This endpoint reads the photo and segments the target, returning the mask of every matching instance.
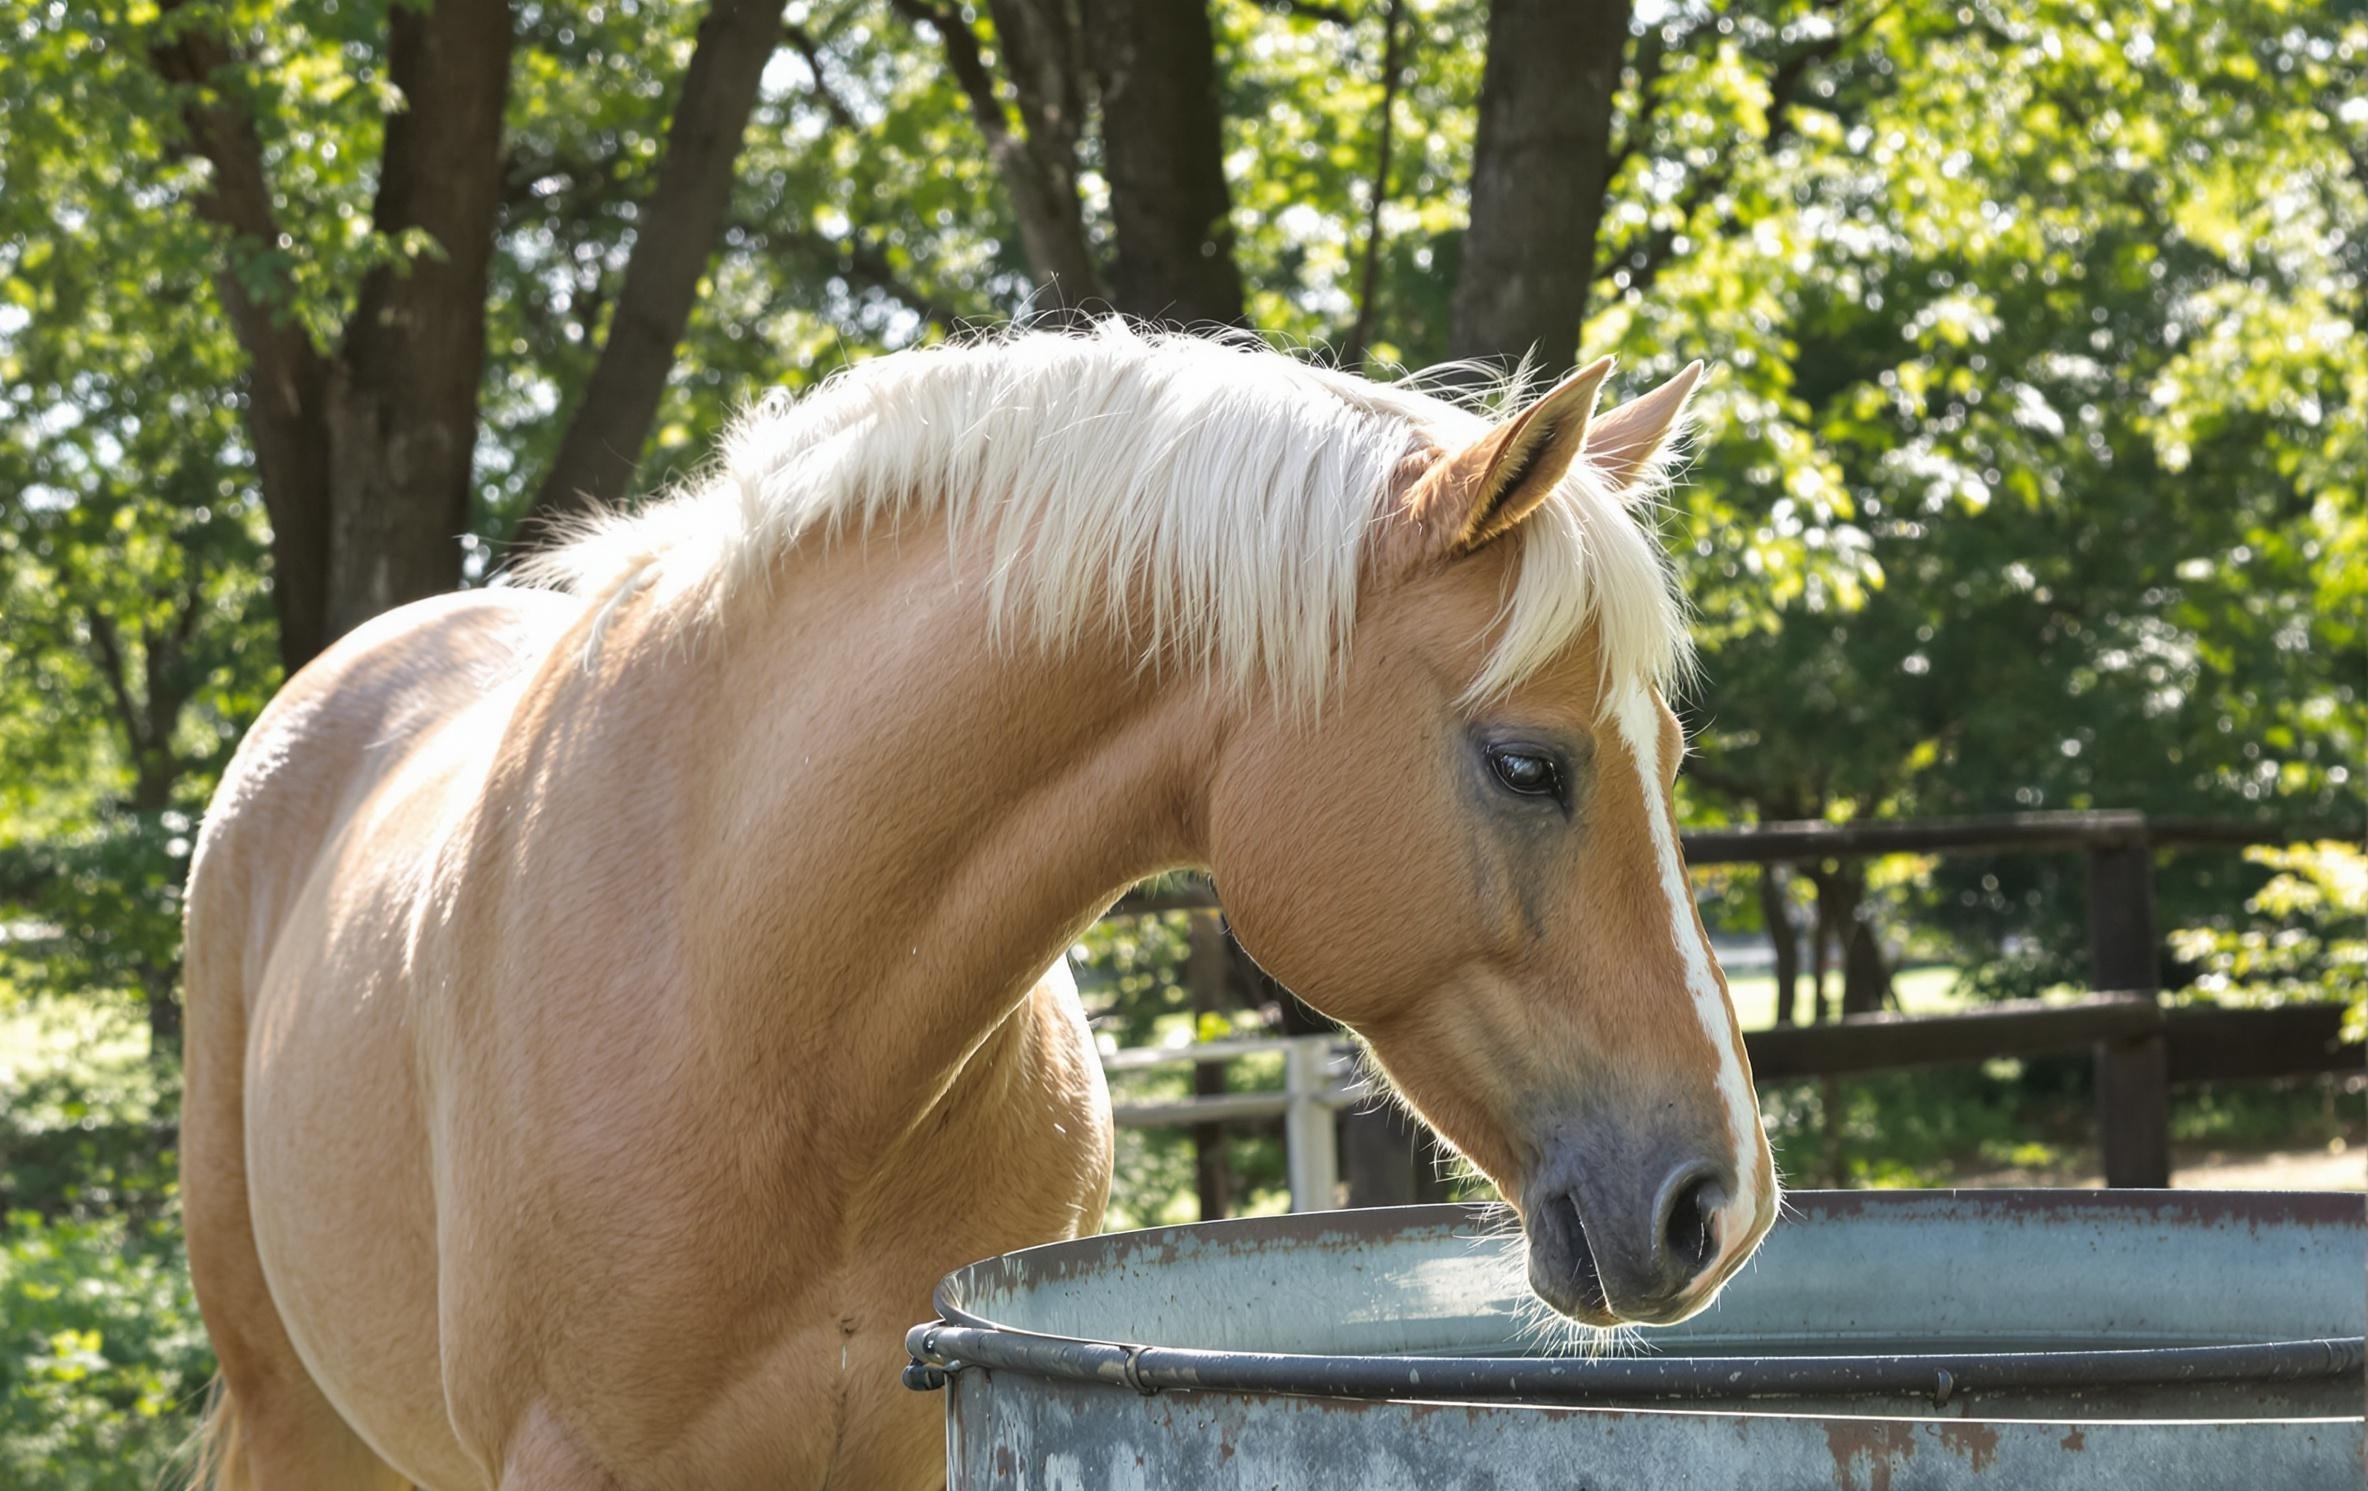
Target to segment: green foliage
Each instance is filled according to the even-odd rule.
[[[1789,1186],[1938,1187],[1967,1184],[2070,1185],[2100,1173],[2091,1071],[2086,1057],[2061,1057],[1763,1086],[1761,1099],[1772,1147]],[[2240,1154],[2328,1147],[2338,1152],[2360,1140],[2356,1092],[2332,1077],[2278,1083],[2210,1084],[2176,1090],[2171,1107],[2170,1137],[2184,1156],[2199,1150]]]
[[[1160,1043],[1164,1026],[1191,1025],[1191,997],[1181,981],[1190,945],[1190,912],[1177,911],[1156,915],[1104,919],[1090,927],[1071,956],[1082,998],[1095,1014],[1095,1032],[1118,1049]]]
[[[168,999],[178,958],[178,900],[193,822],[234,742],[277,679],[261,516],[235,390],[242,362],[204,282],[210,247],[187,208],[159,184],[188,185],[159,126],[161,86],[121,42],[123,29],[154,10],[0,7],[8,54],[0,66],[0,919],[16,924],[0,942],[0,976],[46,990],[124,989]]]
[[[161,1219],[141,1226],[123,1218],[51,1222],[30,1211],[9,1213],[0,1230],[0,1316],[6,1323],[7,1346],[0,1350],[0,1481],[43,1491],[151,1491],[162,1482],[192,1428],[192,1415],[214,1364],[190,1291],[176,1227]]]
[[[0,1212],[32,1212],[56,1221],[93,1222],[117,1218],[144,1225],[168,1214],[177,1184],[175,1140],[180,1088],[178,1069],[147,1060],[146,1038],[118,1007],[56,996],[22,1003],[0,994],[0,1011],[32,1049],[21,1055],[0,1054],[0,1096],[7,1108],[0,1126]]]
[[[1748,234],[1707,228],[1704,252],[1653,282],[1650,333],[1736,324],[1718,313],[1731,284],[1747,283],[1758,307],[1736,337],[1681,522],[1692,537],[1708,647],[1705,756],[1722,789],[1784,817],[2098,806],[2226,812],[2265,802],[2301,818],[2357,806],[2359,590],[2360,503],[2367,345],[2357,332],[2357,262],[2338,252],[2365,201],[2328,107],[2358,87],[2366,38],[2263,7],[2168,6],[2121,25],[2091,5],[2046,3],[1951,12],[1890,8],[1849,33],[1819,96],[1795,107],[1796,142],[1736,171],[1767,173]],[[1641,306],[1605,310],[1599,328],[1635,343]],[[2281,181],[2276,201],[2234,183]]]
[[[2254,923],[2184,928],[2170,934],[2173,953],[2197,968],[2188,992],[2210,1002],[2258,1007],[2297,1002],[2337,1001],[2347,1005],[2346,1039],[2368,1039],[2368,855],[2351,843],[2326,842],[2247,851],[2246,859],[2276,872],[2244,905]]]
[[[144,1046],[124,1016],[51,1003],[28,1008],[0,991],[0,1379],[0,1484],[44,1491],[153,1491],[193,1428],[195,1408],[213,1369],[183,1259],[168,1123],[178,1106],[178,1079],[144,1060]]]

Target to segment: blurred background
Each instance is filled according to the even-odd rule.
[[[1662,522],[1697,611],[1703,678],[1684,705],[1698,750],[1680,787],[1700,892],[1749,1028],[1780,1161],[1798,1184],[2362,1184],[2361,991],[2368,955],[2361,690],[2368,685],[2368,11],[2353,1],[1667,3],[1651,0],[813,0],[789,3],[0,0],[0,1485],[152,1487],[211,1366],[180,1261],[174,1194],[179,889],[198,816],[238,736],[287,672],[380,608],[493,576],[552,516],[648,493],[696,467],[732,411],[767,387],[805,387],[849,362],[1018,316],[1105,312],[1257,330],[1306,356],[1386,376],[1447,358],[1619,356],[1618,398],[1705,357],[1696,458]],[[1403,1121],[1344,1084],[1319,1020],[1247,968],[1190,883],[1139,892],[1078,950],[1106,1051],[1246,1041],[1224,1062],[1113,1057],[1123,1130],[1112,1226],[1324,1202],[1470,1194]]]

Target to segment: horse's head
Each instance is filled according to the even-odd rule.
[[[1670,793],[1683,748],[1680,726],[1646,674],[1607,666],[1622,655],[1601,593],[1551,656],[1528,659],[1508,686],[1493,685],[1516,586],[1584,585],[1570,547],[1532,551],[1533,568],[1559,553],[1568,575],[1522,572],[1529,524],[1562,523],[1564,544],[1597,543],[1556,488],[1570,479],[1613,493],[1651,467],[1694,382],[1694,371],[1608,415],[1592,415],[1607,364],[1597,364],[1463,449],[1412,456],[1386,500],[1354,638],[1336,690],[1313,717],[1254,716],[1231,734],[1219,760],[1208,825],[1212,867],[1238,935],[1274,976],[1364,1036],[1402,1095],[1497,1185],[1524,1218],[1531,1288],[1560,1312],[1591,1324],[1674,1322],[1702,1307],[1751,1251],[1775,1215],[1776,1182],[1730,1000],[1685,880]]]

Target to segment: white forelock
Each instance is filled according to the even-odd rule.
[[[679,609],[686,623],[710,621],[793,545],[892,530],[906,517],[939,517],[958,551],[990,553],[989,609],[998,630],[1020,629],[1057,648],[1107,628],[1148,663],[1190,666],[1238,691],[1262,689],[1293,705],[1320,700],[1351,640],[1366,552],[1401,460],[1418,449],[1455,450],[1487,431],[1488,417],[1405,384],[1389,385],[1307,365],[1244,336],[1216,338],[1145,330],[1113,317],[1081,332],[1005,331],[867,361],[836,374],[801,398],[771,395],[735,422],[716,466],[679,493],[632,512],[599,515],[517,571],[522,582],[561,586],[611,613],[638,594]],[[1655,463],[1620,491],[1584,459],[1509,540],[1522,546],[1498,640],[1469,693],[1475,701],[1520,683],[1596,623],[1607,674],[1665,680],[1687,657],[1683,619],[1659,545],[1641,518],[1666,486],[1668,462]]]

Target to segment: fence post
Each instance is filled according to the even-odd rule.
[[[1199,1024],[1204,1016],[1225,1011],[1230,960],[1223,925],[1214,911],[1196,911],[1190,914],[1188,951],[1185,972],[1195,1020],[1194,1039],[1201,1039]],[[1212,1123],[1194,1126],[1191,1133],[1196,1165],[1196,1184],[1200,1220],[1217,1220],[1228,1216],[1231,1185],[1224,1126]],[[1226,1066],[1221,1063],[1194,1063],[1191,1088],[1196,1096],[1218,1095],[1226,1092]]]
[[[2106,1184],[2113,1187],[2166,1187],[2170,1182],[2168,1050],[2164,1034],[2157,1032],[2131,1039],[2097,1045],[2094,1068],[2099,1130]],[[2142,830],[2131,838],[2098,844],[2089,849],[2087,869],[2088,917],[2092,987],[2101,992],[2153,992],[2159,989],[2151,846]]]
[[[1330,1054],[1337,1038],[1327,1035],[1293,1037],[1286,1056],[1285,1087],[1287,1106],[1284,1125],[1291,1208],[1294,1212],[1329,1210],[1337,1206],[1338,1163],[1335,1114],[1326,1099],[1331,1085]]]

